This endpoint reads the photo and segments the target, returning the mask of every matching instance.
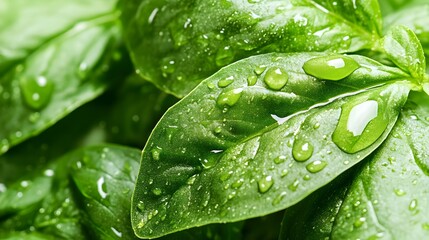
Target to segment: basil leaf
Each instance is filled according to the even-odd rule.
[[[0,232],[9,230],[22,231],[34,231],[45,234],[56,238],[65,239],[85,239],[85,234],[79,222],[79,211],[72,196],[69,186],[68,173],[68,160],[66,157],[52,163],[43,171],[38,172],[34,178],[25,178],[10,186],[2,193],[0,193],[0,209],[13,210],[8,212],[10,216],[3,215],[4,221],[0,222]]]
[[[352,177],[354,177],[354,168],[353,168],[338,177],[326,186],[318,190],[295,205],[287,209],[286,209],[282,223],[281,233],[279,237],[280,240],[305,239],[329,239],[332,231],[333,221],[340,208],[344,198],[351,183]]]
[[[407,98],[409,88],[401,83],[372,88],[363,92],[353,91],[348,98],[340,94],[352,91],[351,86],[368,85],[389,81],[401,76],[393,73],[376,77],[370,75],[390,68],[368,62],[365,57],[349,56],[362,66],[342,81],[336,82],[318,80],[305,74],[302,67],[306,61],[315,57],[327,57],[322,54],[269,54],[246,59],[226,67],[200,84],[196,89],[167,112],[154,130],[144,149],[141,168],[134,193],[132,211],[132,223],[137,235],[141,237],[155,237],[179,230],[210,223],[235,221],[263,215],[283,209],[294,204],[315,190],[326,184],[369,154],[383,141],[394,124],[399,110]],[[349,106],[358,106],[365,103],[375,104],[375,113],[363,114],[371,117],[360,123],[351,120],[350,126],[337,126],[338,121],[352,114],[353,110],[347,110]],[[260,73],[265,82],[259,81],[248,87],[247,76],[252,76],[254,68],[265,64]],[[288,73],[288,83],[280,90],[270,90],[271,81],[279,77],[282,82]],[[334,144],[331,136],[335,132],[350,142],[337,140]],[[330,163],[331,158],[342,159],[341,163]],[[146,206],[143,210],[137,208],[140,201]],[[322,103],[328,98],[333,98],[331,103]],[[323,175],[316,174],[323,169]],[[312,107],[309,111],[298,112]],[[360,79],[365,75],[365,82]],[[340,149],[353,153],[349,154]]]
[[[387,55],[394,63],[402,69],[408,72],[415,78],[420,81],[422,81],[425,75],[426,69],[426,62],[424,52],[419,40],[413,31],[404,26],[396,26],[391,28],[389,32],[385,37],[383,43],[384,48]]]
[[[387,16],[384,20],[386,30],[392,26],[400,25],[404,25],[411,29],[415,33],[419,39],[427,56],[429,53],[429,3],[426,1],[420,1],[420,3],[411,4],[407,5],[407,7],[400,10]]]
[[[42,131],[53,124],[76,108],[100,95],[114,81],[107,81],[100,77],[107,69],[118,47],[121,30],[118,20],[119,16],[115,7],[116,1],[93,1],[89,4],[81,1],[69,0],[60,3],[45,1],[23,1],[7,0],[2,3],[0,11],[3,20],[0,29],[0,117],[0,124],[3,128],[0,132],[0,154],[6,152],[9,148]]]
[[[124,3],[124,24],[126,28],[126,41],[137,70],[142,77],[149,80],[164,91],[182,97],[188,93],[202,80],[224,66],[237,60],[256,54],[272,52],[321,51],[340,52],[353,52],[358,50],[375,48],[374,43],[381,33],[381,16],[377,0],[338,1],[334,2],[321,0],[312,1],[306,0],[280,1],[223,1],[207,0],[179,1],[153,0],[151,1],[128,1]]]
[[[332,238],[373,238],[422,239],[427,238],[429,231],[429,192],[427,188],[429,181],[429,165],[427,139],[426,132],[429,124],[427,120],[429,115],[428,97],[421,93],[413,93],[412,100],[406,107],[389,137],[364,168],[360,174],[355,180],[336,218],[332,234]]]
[[[87,148],[78,152],[71,156],[69,160],[74,163],[71,175],[78,191],[77,197],[80,204],[80,208],[84,215],[83,220],[84,226],[94,235],[101,239],[109,238],[113,239],[118,238],[130,239],[135,238],[131,225],[130,218],[130,205],[131,195],[138,169],[140,156],[141,152],[136,149],[112,146],[98,146]]]

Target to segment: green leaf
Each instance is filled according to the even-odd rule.
[[[45,234],[52,237],[63,239],[84,239],[85,234],[79,222],[79,210],[75,203],[69,186],[68,171],[68,158],[64,157],[48,165],[45,170],[37,172],[34,177],[25,177],[18,181],[14,184],[7,186],[4,192],[0,193],[0,209],[13,210],[7,212],[9,216],[3,216],[4,221],[0,222],[0,232],[12,231],[34,231]]]
[[[154,130],[143,152],[142,163],[133,198],[132,224],[139,237],[155,237],[179,230],[210,223],[235,221],[267,214],[283,209],[296,203],[358,162],[378,147],[393,127],[399,110],[407,98],[409,87],[403,83],[391,84],[370,88],[375,85],[406,78],[399,72],[359,56],[351,56],[361,67],[341,81],[323,81],[307,75],[302,68],[305,62],[315,57],[331,56],[326,54],[268,54],[245,59],[224,68],[206,80],[165,114]],[[368,146],[355,154],[344,153],[330,138],[336,130],[342,107],[366,101],[373,98],[382,106],[374,120],[386,117],[385,131]],[[269,85],[264,81],[272,68],[279,68],[289,75],[287,83],[280,91],[270,89]],[[264,68],[254,85],[248,86],[247,78],[256,74],[253,70]],[[235,80],[226,87],[218,87],[219,82],[231,77]],[[143,211],[137,207],[140,200],[146,205]],[[372,132],[361,132],[362,137],[366,138]],[[342,160],[333,162],[333,158]]]
[[[384,19],[384,25],[386,30],[392,27],[392,26],[403,25],[407,26],[409,28],[416,34],[420,41],[426,54],[429,55],[429,3],[426,1],[420,1],[419,3],[411,4],[404,8],[394,13],[390,14]]]
[[[429,192],[427,187],[429,183],[429,164],[427,138],[428,121],[429,113],[428,96],[421,93],[414,93],[406,107],[402,112],[397,124],[386,141],[369,160],[363,170],[355,180],[336,218],[332,234],[333,239],[353,238],[368,239],[384,238],[389,239],[425,239],[429,233]]]
[[[23,239],[30,240],[53,240],[56,238],[51,236],[42,234],[35,232],[28,233],[20,232],[10,232],[4,233],[6,232],[0,232],[0,235],[1,239],[6,240],[19,240]]]
[[[70,156],[69,161],[74,163],[71,173],[74,183],[76,184],[80,206],[83,216],[83,224],[89,232],[101,239],[114,239],[118,238],[131,239],[136,238],[131,227],[130,216],[131,193],[134,187],[141,151],[136,149],[112,146],[98,146],[84,149]]]
[[[341,206],[342,202],[353,179],[356,167],[337,177],[333,182],[332,182],[313,193],[295,205],[285,210],[281,231],[279,238],[279,240],[291,240],[295,239],[299,240],[310,239],[329,239],[332,231],[333,221]]]
[[[0,132],[0,154],[5,152],[11,147],[32,136],[36,135],[78,107],[100,95],[112,83],[116,76],[109,73],[112,79],[106,80],[101,77],[108,69],[118,47],[121,30],[118,19],[119,15],[115,7],[116,0],[103,1],[97,0],[90,3],[73,0],[59,2],[41,1],[5,0],[0,7],[0,13],[2,20],[0,27],[0,100],[0,124],[3,128]]]
[[[334,2],[325,0],[261,1],[219,1],[215,0],[171,1],[161,0],[141,1],[128,1],[124,3],[124,24],[126,28],[126,40],[138,73],[166,92],[182,97],[188,93],[199,83],[222,67],[237,60],[256,54],[271,52],[326,51],[333,52],[352,52],[364,49],[372,49],[381,32],[381,16],[377,0],[338,1]]]
[[[425,75],[426,69],[426,62],[424,52],[419,40],[412,30],[404,26],[399,25],[392,28],[384,38],[383,42],[383,46],[388,57],[398,66],[402,69],[408,72],[415,78],[419,81],[422,81]]]

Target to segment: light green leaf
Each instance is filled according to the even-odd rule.
[[[206,80],[165,114],[154,130],[143,152],[142,163],[133,198],[132,224],[139,237],[155,237],[192,227],[211,223],[235,221],[268,214],[285,208],[294,204],[324,185],[371,153],[385,138],[394,124],[399,110],[407,98],[409,89],[406,83],[387,84],[379,87],[373,86],[405,78],[401,73],[359,56],[349,56],[362,66],[340,82],[324,81],[307,75],[302,68],[305,62],[315,57],[323,57],[327,54],[270,54],[257,56],[240,61],[225,68]],[[344,143],[333,143],[331,136],[336,130],[342,106],[364,102],[371,98],[381,106],[373,121],[386,117],[383,127],[385,131],[369,145],[362,147],[354,154],[344,153],[340,148]],[[269,85],[264,81],[272,68],[281,68],[289,80],[281,90],[271,90]],[[248,85],[247,77],[256,75],[255,70],[260,73],[255,84]],[[355,125],[369,124],[358,120],[348,131],[354,131]],[[363,131],[358,134],[364,139],[372,132]],[[224,80],[233,78],[233,82],[225,87]],[[137,208],[140,201],[146,205],[144,209]]]
[[[353,52],[358,50],[375,48],[374,44],[381,34],[381,16],[377,0],[329,1],[324,0],[258,1],[234,0],[230,1],[207,0],[176,1],[157,0],[141,1],[128,1],[124,3],[124,24],[126,28],[126,39],[131,55],[139,74],[167,92],[182,97],[191,91],[196,85],[222,67],[237,60],[256,54],[274,52],[326,51],[333,52]]]
[[[426,69],[426,62],[424,52],[419,40],[413,31],[408,28],[404,26],[399,26],[392,27],[384,38],[383,42],[383,46],[388,57],[392,61],[399,67],[404,70],[408,72],[418,81],[422,81],[425,75]]]
[[[100,95],[115,79],[115,75],[109,74],[112,79],[107,80],[100,77],[109,69],[109,65],[117,50],[121,31],[118,20],[119,15],[115,7],[116,0],[86,2],[75,0],[69,0],[60,2],[39,0],[35,1],[13,0],[4,0],[0,6],[0,14],[2,18],[0,25],[0,107],[0,124],[3,128],[0,132],[0,153],[4,153],[11,147],[34,135],[39,133],[78,107]]]
[[[333,239],[355,238],[366,239],[382,238],[387,239],[426,239],[429,233],[429,191],[427,187],[429,183],[429,165],[427,137],[429,109],[428,103],[429,97],[421,93],[414,93],[411,97],[411,101],[407,104],[390,136],[386,141],[369,160],[363,170],[355,180],[336,218],[332,234]]]
[[[429,3],[424,0],[414,4],[410,4],[406,7],[394,13],[387,15],[384,21],[384,25],[386,30],[390,29],[393,26],[402,25],[406,26],[412,30],[416,34],[420,41],[426,54],[429,55]]]

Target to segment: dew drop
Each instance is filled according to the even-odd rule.
[[[316,173],[321,171],[322,170],[327,166],[327,162],[325,161],[317,160],[313,162],[308,164],[306,167],[307,170],[312,173]]]
[[[258,77],[254,75],[249,75],[251,76],[248,76],[247,80],[248,86],[254,86],[256,84]]]
[[[409,210],[412,211],[416,209],[418,205],[418,201],[415,199],[413,199],[410,203],[408,207]]]
[[[277,90],[279,90],[285,86],[288,81],[289,77],[285,70],[282,69],[277,67],[273,67],[269,69],[268,69],[264,77],[264,81],[270,89]]]
[[[152,149],[151,152],[153,160],[158,160],[160,159],[160,155],[162,150],[162,148],[158,147],[156,147]]]
[[[235,77],[231,76],[229,77],[228,77],[224,79],[218,81],[218,86],[222,88],[229,86],[232,82],[233,84],[234,78]]]
[[[40,117],[40,113],[39,112],[35,112],[31,114],[30,113],[29,120],[31,123],[35,123]]]
[[[240,188],[243,184],[244,183],[244,179],[241,178],[232,184],[231,185],[232,188],[236,189]]]
[[[286,156],[279,156],[274,159],[274,163],[279,164],[284,163],[286,159]]]
[[[162,191],[160,188],[154,188],[152,191],[153,194],[157,196],[161,195]]]
[[[260,193],[264,193],[268,191],[273,185],[274,184],[274,180],[273,180],[272,176],[266,176],[258,181],[258,188]]]
[[[293,156],[296,161],[305,161],[309,159],[312,156],[314,148],[312,144],[308,142],[304,141],[297,140],[293,142],[292,154]]]
[[[284,198],[286,196],[286,192],[283,192],[281,193],[273,199],[272,205],[275,206],[279,204]]]
[[[25,77],[20,79],[20,87],[24,101],[29,107],[35,110],[39,110],[45,107],[49,102],[54,88],[54,84],[49,80],[43,76],[36,77]]]
[[[353,72],[361,66],[352,58],[340,55],[335,55],[333,56],[326,56],[313,58],[305,62],[303,66],[303,70],[308,74],[314,77],[325,80],[340,80],[348,76]]]
[[[205,169],[209,169],[215,166],[217,163],[218,162],[216,158],[214,157],[210,157],[208,158],[200,159],[200,162]]]
[[[281,173],[281,177],[283,177],[287,176],[289,172],[288,169],[282,169]]]
[[[400,189],[394,189],[394,193],[398,196],[404,196],[406,193],[404,190]]]
[[[4,153],[8,151],[10,147],[9,141],[6,139],[4,139],[0,141],[0,153]]]
[[[360,227],[365,223],[366,219],[365,217],[361,217],[358,219],[353,223],[354,227],[358,228]]]
[[[143,201],[139,201],[137,205],[138,210],[140,211],[144,211],[145,207],[145,205]]]
[[[217,104],[220,106],[226,106],[224,105],[232,106],[236,104],[240,98],[242,94],[243,90],[242,88],[239,88],[231,90],[224,92],[222,92],[219,96],[217,100]]]
[[[174,73],[176,69],[175,62],[174,60],[167,58],[162,60],[164,61],[163,62],[161,68],[162,75],[163,77],[167,77],[170,74]]]
[[[298,179],[296,179],[292,184],[288,185],[288,188],[292,191],[296,191],[300,183]]]
[[[256,67],[255,66],[254,72],[255,74],[260,75],[266,70],[267,66],[265,65],[260,65]]]

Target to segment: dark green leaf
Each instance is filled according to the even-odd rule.
[[[280,240],[308,240],[313,239],[315,240],[328,239],[332,231],[333,221],[340,208],[344,198],[352,180],[354,170],[351,169],[337,178],[331,183],[315,192],[297,204],[287,209],[286,209],[282,223],[281,233],[279,237]]]
[[[101,94],[115,79],[106,80],[101,78],[115,54],[121,33],[121,29],[118,22],[119,14],[115,8],[116,0],[103,1],[99,0],[89,3],[80,1],[70,0],[60,2],[37,0],[39,1],[5,0],[0,7],[0,14],[2,18],[0,25],[0,98],[0,124],[3,128],[0,132],[0,153],[4,153],[11,147],[34,135],[39,133],[78,107]]]
[[[76,185],[81,209],[84,215],[83,220],[84,226],[95,236],[99,239],[114,239],[118,238],[131,239],[136,238],[131,227],[130,216],[131,193],[134,187],[141,151],[134,149],[122,147],[108,146],[99,146],[84,149],[71,155],[69,161],[73,163],[73,169],[71,173],[73,180]]]
[[[336,218],[332,234],[333,239],[355,238],[364,239],[376,239],[380,238],[393,239],[425,239],[429,234],[429,192],[428,188],[429,182],[429,163],[427,138],[428,120],[429,115],[428,96],[416,92],[412,97],[412,101],[407,104],[390,136],[368,163],[360,174],[355,180]]]
[[[402,69],[410,73],[416,80],[421,82],[424,78],[426,70],[426,62],[424,52],[419,40],[413,31],[408,28],[404,26],[399,25],[391,28],[387,35],[384,37],[383,46],[388,57],[392,61],[398,66]]]
[[[144,150],[141,169],[134,194],[132,212],[132,223],[137,234],[141,237],[155,237],[179,230],[216,222],[234,221],[263,215],[280,210],[292,205],[333,179],[372,152],[385,138],[394,124],[399,110],[407,98],[409,89],[405,83],[389,84],[380,87],[368,88],[371,86],[405,78],[401,73],[359,56],[351,56],[361,67],[341,81],[335,82],[319,80],[305,74],[302,67],[309,59],[327,55],[314,54],[267,54],[243,60],[224,68],[213,76],[204,81],[191,93],[167,112],[154,130]],[[378,127],[385,130],[365,146],[359,148],[356,154],[348,154],[339,149],[331,137],[334,131],[352,132],[364,139],[370,137],[371,132],[363,131],[368,123],[368,130]],[[375,100],[380,107],[373,118],[360,118],[345,129],[338,129],[337,125],[342,107],[362,103]],[[273,69],[282,69],[282,76],[289,78],[282,90],[270,90],[270,86],[264,81]],[[256,83],[248,86],[247,78],[254,75],[262,69]],[[137,207],[140,200],[146,205],[143,211]],[[235,79],[225,88],[224,80]],[[341,162],[332,162],[332,158],[341,159]],[[344,147],[346,143],[338,142],[339,147]],[[355,131],[356,124],[360,128],[359,132]],[[356,91],[360,87],[369,89]]]
[[[352,52],[363,49],[372,49],[381,32],[381,16],[377,0],[338,1],[314,0],[272,1],[211,0],[173,1],[159,0],[141,1],[127,1],[124,5],[124,23],[126,27],[126,41],[139,74],[165,91],[181,97],[187,94],[202,80],[229,63],[256,54],[272,52],[321,51],[340,52]]]

